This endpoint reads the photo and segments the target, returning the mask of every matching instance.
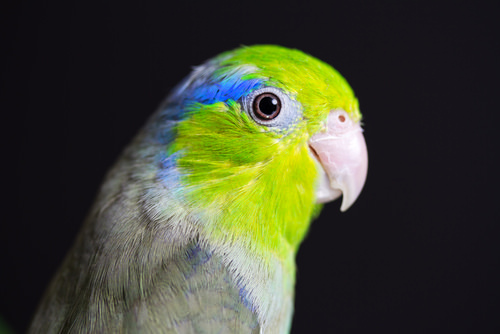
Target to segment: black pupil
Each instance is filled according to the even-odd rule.
[[[278,106],[278,100],[275,98],[268,96],[264,96],[259,102],[259,108],[262,113],[266,115],[271,116],[277,110]]]

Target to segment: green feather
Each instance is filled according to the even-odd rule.
[[[303,110],[303,119],[294,127],[281,132],[258,125],[243,111],[235,101],[210,105],[197,104],[190,106],[188,118],[177,125],[177,137],[169,152],[184,152],[179,161],[179,167],[183,175],[182,183],[186,186],[191,208],[207,222],[204,227],[207,237],[222,243],[243,241],[254,252],[265,259],[269,251],[284,260],[290,250],[296,251],[307,230],[311,220],[320,209],[315,203],[314,192],[318,173],[317,168],[309,153],[307,141],[311,135],[322,129],[329,111],[335,109],[345,109],[356,122],[360,117],[357,99],[343,77],[330,66],[298,50],[292,50],[276,46],[265,45],[241,48],[219,56],[220,67],[215,73],[222,76],[227,72],[243,66],[255,67],[254,72],[244,75],[244,79],[258,78],[266,80],[266,85],[278,87],[301,103]]]

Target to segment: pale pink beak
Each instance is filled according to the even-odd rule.
[[[362,189],[366,179],[368,164],[368,158],[366,145],[361,126],[351,120],[347,112],[343,110],[334,110],[329,113],[327,120],[327,126],[325,131],[313,135],[309,141],[309,146],[313,152],[313,156],[321,166],[320,171],[320,177],[316,192],[316,202],[323,203],[331,201],[343,195],[341,211],[346,211],[355,201],[359,195]]]

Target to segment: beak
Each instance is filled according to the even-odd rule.
[[[319,203],[325,203],[334,200],[342,195],[343,197],[341,208],[342,212],[346,211],[355,201],[359,195],[362,189],[366,179],[368,163],[368,158],[366,145],[361,126],[351,120],[347,112],[343,110],[333,110],[328,114],[326,130],[312,136],[309,141],[309,146],[315,159],[320,166],[320,177],[316,192],[316,201]]]

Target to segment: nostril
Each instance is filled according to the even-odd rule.
[[[338,118],[341,123],[344,123],[346,119],[344,115],[339,115]]]

